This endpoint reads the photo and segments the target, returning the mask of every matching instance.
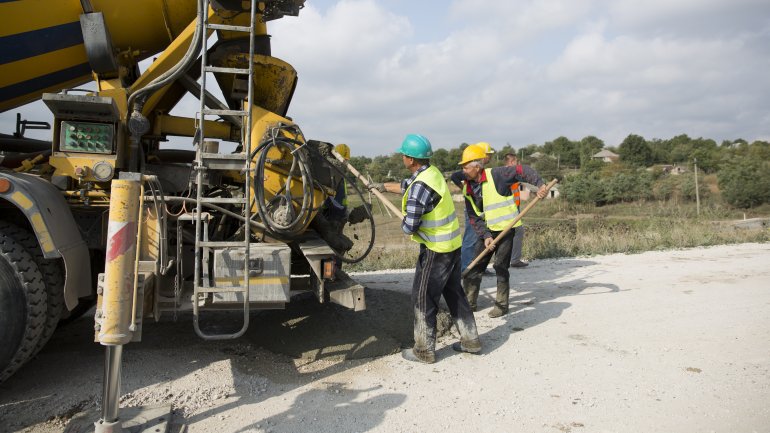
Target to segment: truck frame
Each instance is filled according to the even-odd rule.
[[[0,381],[5,380],[43,347],[60,321],[78,316],[95,304],[95,340],[106,348],[102,412],[97,431],[120,431],[118,408],[122,346],[142,339],[142,321],[191,310],[195,331],[204,339],[235,339],[246,331],[252,309],[281,308],[298,292],[313,292],[320,303],[330,301],[357,310],[365,309],[364,288],[336,268],[339,260],[356,261],[366,256],[374,239],[373,226],[369,246],[354,258],[324,215],[324,203],[345,180],[344,166],[335,159],[332,144],[309,139],[286,114],[298,79],[293,66],[271,55],[267,22],[299,13],[305,0],[201,0],[33,1],[0,2],[3,25],[0,35],[0,113],[41,98],[53,115],[51,143],[24,138],[24,129],[46,126],[18,119],[17,134],[0,136]],[[241,312],[220,331],[207,325],[206,311],[226,309]],[[187,93],[199,100],[192,115],[171,114]],[[171,137],[185,137],[192,150],[168,149],[163,144]],[[75,86],[94,80],[97,90],[82,91]],[[140,72],[139,61],[156,56],[147,70]]]

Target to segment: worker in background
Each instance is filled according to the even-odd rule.
[[[403,350],[402,355],[407,360],[425,363],[435,363],[436,319],[442,294],[460,333],[460,342],[452,345],[453,350],[469,353],[480,353],[481,347],[474,317],[460,283],[460,256],[461,236],[459,223],[449,189],[440,170],[430,164],[429,160],[433,153],[429,140],[422,135],[408,134],[397,151],[402,154],[403,165],[413,174],[400,184],[393,182],[377,186],[380,190],[402,194],[403,231],[421,246],[416,266],[412,289],[412,298],[415,317],[414,322],[414,348]]]
[[[461,252],[461,272],[464,272],[467,267],[475,257],[474,254],[475,248],[478,238],[475,231],[469,227],[469,216],[466,209],[465,216],[465,226],[462,243]],[[491,157],[495,152],[488,142],[479,142],[474,145],[480,147],[485,152],[484,164],[488,163]],[[462,190],[465,176],[462,170],[458,170],[451,175],[450,179],[456,186]],[[485,269],[484,273],[492,274]]]
[[[348,214],[347,183],[344,177],[338,185],[334,196],[327,198],[324,204],[324,215],[332,222],[341,226],[340,231],[347,219]],[[350,148],[347,144],[342,143],[335,145],[335,151],[347,161],[350,159]]]
[[[521,166],[521,174],[516,168],[507,166],[485,169],[486,154],[482,148],[472,144],[463,151],[461,165],[466,178],[463,190],[470,225],[480,239],[476,244],[474,257],[479,256],[512,221],[518,214],[518,209],[515,204],[511,189],[512,184],[516,182],[527,182],[539,187],[538,196],[542,198],[547,192],[545,184],[536,171],[529,166]],[[499,317],[507,313],[510,287],[508,266],[510,262],[511,246],[515,230],[511,230],[497,242],[493,254],[487,254],[470,269],[463,281],[463,286],[471,307],[475,311],[481,281],[483,272],[494,254],[494,268],[497,278],[497,293],[494,307],[489,313],[489,317]]]
[[[522,254],[522,248],[525,228],[522,221],[522,224],[515,228],[512,244],[512,249],[510,263],[510,267],[517,268],[522,268],[528,266],[528,263],[521,260]],[[521,173],[522,167],[519,163],[517,156],[513,153],[507,153],[505,156],[505,165],[511,167],[516,167],[517,173]],[[521,183],[516,181],[511,187],[511,188],[517,209],[521,209],[520,202],[520,197]]]

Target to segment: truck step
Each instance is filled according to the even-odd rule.
[[[214,287],[204,286],[200,286],[197,291],[200,293],[245,293],[247,289],[245,286],[222,286]]]

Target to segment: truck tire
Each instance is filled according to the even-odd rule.
[[[37,265],[25,248],[12,237],[0,230],[0,276],[0,299],[9,300],[0,304],[0,316],[7,317],[11,324],[10,328],[0,327],[0,347],[4,348],[0,353],[7,353],[0,364],[0,383],[9,377],[33,356],[44,327],[47,307],[45,285]]]
[[[39,352],[49,340],[53,334],[61,317],[64,306],[63,292],[64,288],[64,277],[60,259],[45,259],[35,236],[32,232],[23,228],[0,220],[0,232],[7,234],[23,246],[33,259],[42,275],[46,293],[46,314],[44,326],[36,347],[33,352],[33,356]]]
[[[16,277],[12,268],[4,261],[0,259],[0,371],[2,371],[15,353],[23,334],[26,308],[23,291],[13,289],[16,287]]]

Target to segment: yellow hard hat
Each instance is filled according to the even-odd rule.
[[[487,142],[479,142],[474,145],[476,145],[483,149],[486,155],[487,154],[493,154],[496,152],[492,149],[491,145]]]
[[[350,158],[350,150],[349,146],[343,143],[341,143],[335,146],[335,148],[336,152],[340,154],[341,156],[347,160],[351,159]]]
[[[483,148],[477,144],[472,144],[465,148],[462,154],[462,161],[457,165],[463,165],[469,162],[476,160],[480,160],[486,158],[486,154]]]

